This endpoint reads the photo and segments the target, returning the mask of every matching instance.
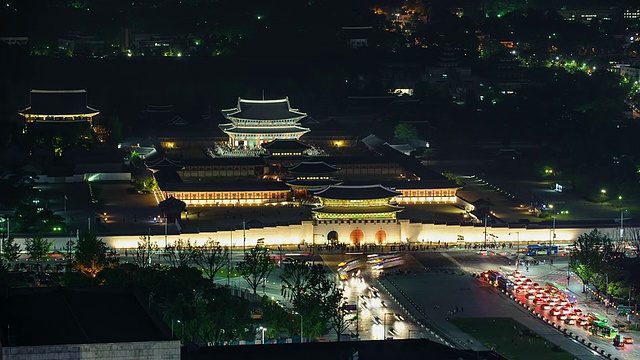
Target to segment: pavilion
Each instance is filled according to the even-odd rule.
[[[92,124],[93,117],[98,115],[99,111],[87,105],[87,95],[86,90],[82,89],[76,90],[34,90],[30,91],[30,105],[19,112],[20,115],[25,117],[26,123],[41,122],[51,123],[66,122],[81,122],[86,121]]]
[[[261,146],[261,144],[276,139],[297,139],[311,130],[300,125],[300,121],[308,115],[290,107],[289,98],[270,100],[250,100],[239,98],[236,108],[226,109],[221,111],[223,115],[231,123],[220,124],[219,128],[229,136],[228,145],[233,148],[238,147],[252,148]]]

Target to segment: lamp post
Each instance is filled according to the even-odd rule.
[[[262,333],[262,344],[266,343],[265,342],[265,333],[267,329],[267,328],[261,326],[258,328]]]
[[[623,245],[624,243],[624,211],[622,207],[622,196],[618,196],[618,197],[620,204],[620,234],[619,232],[620,241]]]
[[[556,236],[555,230],[556,218],[554,217],[552,217],[553,221],[552,224],[552,228],[550,236],[550,241],[548,249],[548,255],[549,265],[551,268],[552,264],[551,257],[553,250],[553,242]]]
[[[168,235],[168,222],[167,215],[165,212],[164,217],[165,222],[164,220],[165,240],[165,250],[167,247],[168,243],[167,239]]]
[[[520,243],[519,236],[519,231],[516,231],[515,233],[517,236],[517,248],[515,264],[515,270],[518,271],[519,261],[519,241]],[[511,233],[508,234],[511,235]]]
[[[177,320],[176,319],[177,323],[181,324],[181,333],[180,335],[181,345],[183,344],[184,330],[184,324],[181,320]],[[174,320],[172,319],[171,334],[172,339],[174,336]]]
[[[392,313],[385,313],[383,319],[383,339],[386,339],[386,319],[387,315],[395,315]]]
[[[608,280],[608,274],[605,273],[605,291],[606,295],[605,304],[606,314],[608,314],[609,304],[609,299]]]
[[[300,342],[303,343],[303,317],[301,313],[297,312],[294,313],[300,316],[300,338],[301,336]]]

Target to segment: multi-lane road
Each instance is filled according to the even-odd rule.
[[[502,255],[479,255],[472,251],[455,250],[444,252],[419,252],[410,254],[417,262],[408,273],[386,276],[383,281],[386,286],[415,318],[427,324],[445,339],[457,347],[481,350],[483,346],[470,336],[462,332],[449,321],[455,317],[511,317],[572,354],[578,359],[590,359],[602,357],[597,351],[602,351],[620,359],[640,359],[640,349],[635,345],[628,345],[623,349],[614,347],[611,339],[605,339],[591,334],[586,330],[577,326],[562,324],[562,327],[586,340],[584,344],[579,341],[566,335],[506,295],[498,291],[495,287],[472,275],[491,269],[497,270],[506,274],[515,270],[513,259]],[[563,285],[567,285],[567,257],[557,256],[552,266],[547,263],[529,267],[528,271],[521,268],[523,274],[536,282],[544,284],[549,280]],[[571,290],[578,294],[578,307],[585,313],[593,311],[606,315],[606,311],[600,302],[585,298],[585,294],[581,294],[581,285],[573,277],[569,284]],[[614,324],[621,319],[615,315],[609,315],[610,322]],[[624,336],[636,337],[634,334],[624,333]],[[591,348],[584,345],[592,342]],[[598,350],[594,351],[594,345],[598,345]],[[525,302],[528,307],[537,308]]]

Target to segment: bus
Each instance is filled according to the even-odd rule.
[[[338,265],[338,271],[345,272],[349,272],[358,268],[363,265],[361,259],[357,258],[356,259],[352,259],[344,262],[340,262]]]
[[[597,313],[593,312],[589,312],[587,315],[588,321],[591,323],[596,322],[601,323],[608,324],[609,320],[605,317]]]
[[[371,258],[367,260],[373,270],[380,270],[389,268],[401,265],[404,263],[404,254],[385,254],[387,255],[376,256],[375,258]]]
[[[495,285],[493,286],[498,286],[498,280],[501,278],[505,278],[505,276],[501,273],[497,271],[493,270],[489,270],[487,271],[482,273],[482,275],[489,283]]]
[[[605,322],[597,321],[591,322],[591,334],[599,336],[606,338],[613,338],[620,333],[618,329],[609,325]]]
[[[536,244],[534,245],[528,245],[527,248],[527,255],[530,256],[543,255],[547,255],[558,254],[559,249],[558,245],[542,245]]]
[[[515,285],[511,280],[504,277],[499,277],[497,280],[497,287],[502,290],[508,291],[510,292],[514,290],[515,286]]]
[[[553,282],[547,282],[546,285],[547,290],[553,295],[558,296],[562,298],[567,300],[571,304],[575,304],[577,301],[577,295],[568,289],[560,285]]]

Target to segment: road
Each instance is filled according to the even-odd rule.
[[[419,320],[424,321],[456,346],[471,349],[484,350],[484,347],[475,340],[455,327],[449,320],[455,317],[511,317],[572,354],[578,359],[593,359],[602,357],[592,348],[597,344],[598,350],[622,359],[639,359],[640,355],[637,345],[627,345],[625,349],[619,350],[614,347],[611,340],[606,340],[590,334],[584,329],[562,323],[562,327],[591,343],[592,349],[576,340],[567,336],[495,288],[470,274],[492,269],[499,270],[505,273],[515,270],[514,260],[508,256],[495,255],[483,256],[471,251],[455,250],[444,252],[420,252],[411,254],[423,268],[408,274],[389,274],[381,281],[405,303],[405,307]],[[566,284],[566,274],[567,258],[559,256],[554,259],[554,265],[543,264],[529,267],[529,271],[523,271],[524,275],[539,283],[554,281],[560,284]],[[599,301],[586,300],[580,295],[579,307],[586,313],[592,310],[605,315],[605,309]],[[570,283],[570,289],[581,295],[581,284],[572,279]],[[611,322],[615,323],[616,315],[610,315]],[[625,333],[625,336],[637,337],[636,335]],[[557,318],[551,322],[560,323]]]

